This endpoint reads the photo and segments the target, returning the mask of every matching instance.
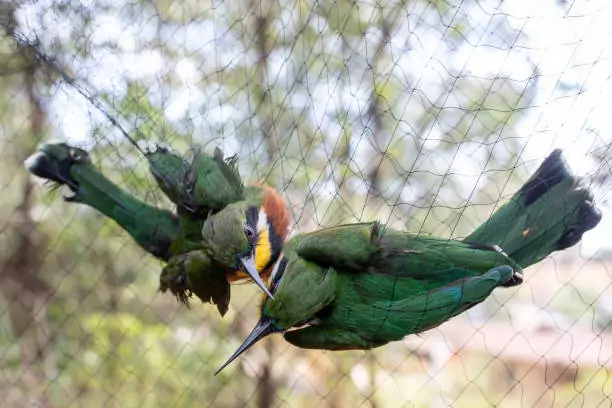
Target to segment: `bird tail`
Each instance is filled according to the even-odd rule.
[[[64,143],[55,143],[42,145],[38,150],[24,162],[29,171],[36,176],[54,183],[58,186],[65,185],[73,192],[73,196],[64,196],[64,200],[68,202],[75,202],[90,206],[118,223],[144,250],[161,259],[168,260],[171,243],[180,236],[178,221],[169,211],[159,209],[139,200],[119,187],[106,177],[93,165],[87,152],[81,149],[70,146]]]
[[[493,245],[498,245],[513,259],[524,268],[536,263],[555,251],[566,249],[578,243],[585,232],[594,228],[601,221],[601,214],[593,202],[593,195],[589,188],[581,184],[581,180],[572,175],[563,158],[561,150],[557,149],[550,154],[526,183],[514,195],[509,201],[501,207],[486,221],[465,239],[466,242]]]

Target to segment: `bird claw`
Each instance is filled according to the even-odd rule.
[[[184,267],[184,263],[180,261],[179,265],[170,263],[163,269],[160,278],[160,282],[159,291],[163,293],[169,290],[177,299],[181,303],[188,307],[189,307],[189,299],[193,296],[193,292],[191,288],[187,273]]]

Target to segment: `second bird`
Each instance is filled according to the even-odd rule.
[[[485,300],[495,288],[516,286],[523,281],[522,269],[538,262],[551,253],[575,245],[585,232],[595,227],[602,217],[594,205],[591,192],[574,177],[564,163],[560,151],[556,150],[550,155],[522,188],[473,233],[462,241],[439,238],[392,230],[377,222],[337,226],[295,236],[288,241],[271,274],[269,289],[275,299],[264,297],[260,307],[260,319],[249,336],[218,372],[256,342],[273,333],[282,333],[289,343],[302,348],[337,350],[370,349],[435,327]]]

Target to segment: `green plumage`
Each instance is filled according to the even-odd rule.
[[[501,207],[485,222],[464,240],[476,243],[493,243],[501,247],[511,258],[524,267],[537,263],[552,252],[568,248],[579,242],[583,233],[595,227],[601,219],[600,213],[594,206],[592,192],[571,174],[562,157],[562,150],[556,149],[547,158],[525,184],[513,196],[510,200]]]
[[[31,173],[39,177],[70,188],[75,195],[64,200],[90,206],[113,220],[121,227],[147,252],[168,263],[164,268],[160,277],[160,291],[168,290],[185,304],[193,293],[204,302],[214,302],[222,316],[227,310],[230,297],[229,282],[250,276],[239,271],[243,268],[240,259],[252,250],[253,244],[244,236],[245,212],[249,207],[257,213],[264,200],[264,186],[252,186],[244,187],[236,166],[236,156],[224,160],[222,151],[216,148],[212,157],[196,149],[190,162],[169,149],[159,147],[154,151],[145,153],[151,173],[160,189],[177,205],[175,214],[163,209],[159,209],[139,200],[113,183],[94,167],[87,152],[63,143],[42,145],[28,160],[26,164]],[[206,219],[227,207],[231,207],[216,219],[220,221],[214,241],[211,238],[210,222],[203,230]],[[265,288],[258,275],[254,279]],[[214,246],[214,242],[223,242],[222,246]]]
[[[212,156],[205,154],[199,149],[194,149],[191,161],[186,160],[176,152],[158,146],[155,151],[144,153],[148,161],[150,171],[160,188],[172,202],[176,204],[181,230],[185,238],[192,241],[199,241],[204,220],[211,214],[217,213],[231,203],[244,200],[244,187],[236,165],[236,155],[224,160],[222,151],[216,147]]]
[[[309,333],[322,333],[332,329],[336,332],[340,329],[347,332],[342,338],[351,340],[349,344],[332,337],[327,348],[335,349],[375,347],[436,326],[482,301],[497,287],[521,282],[520,266],[497,248],[481,246],[477,247],[461,242],[386,229],[379,223],[337,226],[295,237],[287,242],[284,253],[287,260],[281,283],[274,294],[276,299],[266,301],[262,309],[263,316],[273,316],[275,329],[285,330],[300,322],[311,319],[314,324],[304,333],[286,332],[287,340],[301,347],[312,348],[321,346],[321,340],[311,340]],[[352,259],[358,253],[359,264]],[[342,252],[339,246],[348,243]]]
[[[205,154],[199,149],[194,150],[191,162],[167,148],[157,147],[156,151],[146,153],[150,170],[160,188],[179,208],[179,214],[183,210],[200,215],[199,219],[203,220],[211,213],[215,213],[221,210],[231,203],[244,200],[244,187],[236,165],[236,155],[224,160],[222,151],[216,147],[212,156]]]
[[[516,285],[522,281],[521,269],[536,263],[554,251],[567,248],[577,243],[584,233],[597,225],[602,216],[592,203],[592,194],[573,177],[562,160],[559,150],[550,155],[522,188],[488,220],[462,242],[394,231],[384,231],[377,223],[336,227],[296,237],[287,243],[285,253],[288,260],[282,283],[275,293],[275,300],[266,300],[262,312],[280,322],[279,328],[287,329],[295,323],[292,315],[303,306],[288,304],[300,290],[299,283],[309,278],[302,275],[305,270],[320,276],[319,285],[335,287],[332,298],[319,303],[317,312],[311,315],[317,324],[301,330],[286,332],[285,339],[298,346],[335,349],[375,347],[437,326],[454,316],[485,300],[495,287]],[[307,303],[302,295],[299,304]],[[345,332],[339,337],[330,333]],[[311,293],[326,292],[318,288]],[[298,321],[304,320],[305,312]]]
[[[183,192],[182,183],[185,173],[189,167],[189,163],[180,155],[165,148],[157,146],[156,150],[145,154],[148,162],[150,171],[157,184],[167,197],[175,204],[180,205]]]
[[[30,172],[39,177],[68,187],[75,194],[71,197],[64,197],[66,201],[79,203],[92,207],[116,222],[145,250],[160,259],[167,260],[172,256],[170,249],[173,242],[181,236],[179,224],[177,217],[167,210],[159,209],[137,199],[133,196],[120,188],[101,173],[93,165],[86,151],[61,143],[44,145],[29,159],[27,164]]]
[[[534,264],[554,251],[567,248],[578,242],[584,233],[597,225],[602,215],[593,205],[591,193],[572,176],[563,162],[559,151],[554,151],[525,185],[486,222],[464,241],[444,239],[392,230],[379,223],[367,223],[338,226],[296,236],[287,241],[270,279],[270,289],[275,297],[265,299],[261,307],[261,319],[249,337],[230,359],[228,363],[258,340],[273,332],[283,332],[286,340],[297,347],[336,350],[373,348],[433,328],[485,300],[495,288],[513,286],[522,283],[522,269]]]

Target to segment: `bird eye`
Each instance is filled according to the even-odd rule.
[[[244,227],[244,231],[247,238],[250,240],[254,237],[255,234],[253,228],[250,226],[249,225],[245,225]]]

